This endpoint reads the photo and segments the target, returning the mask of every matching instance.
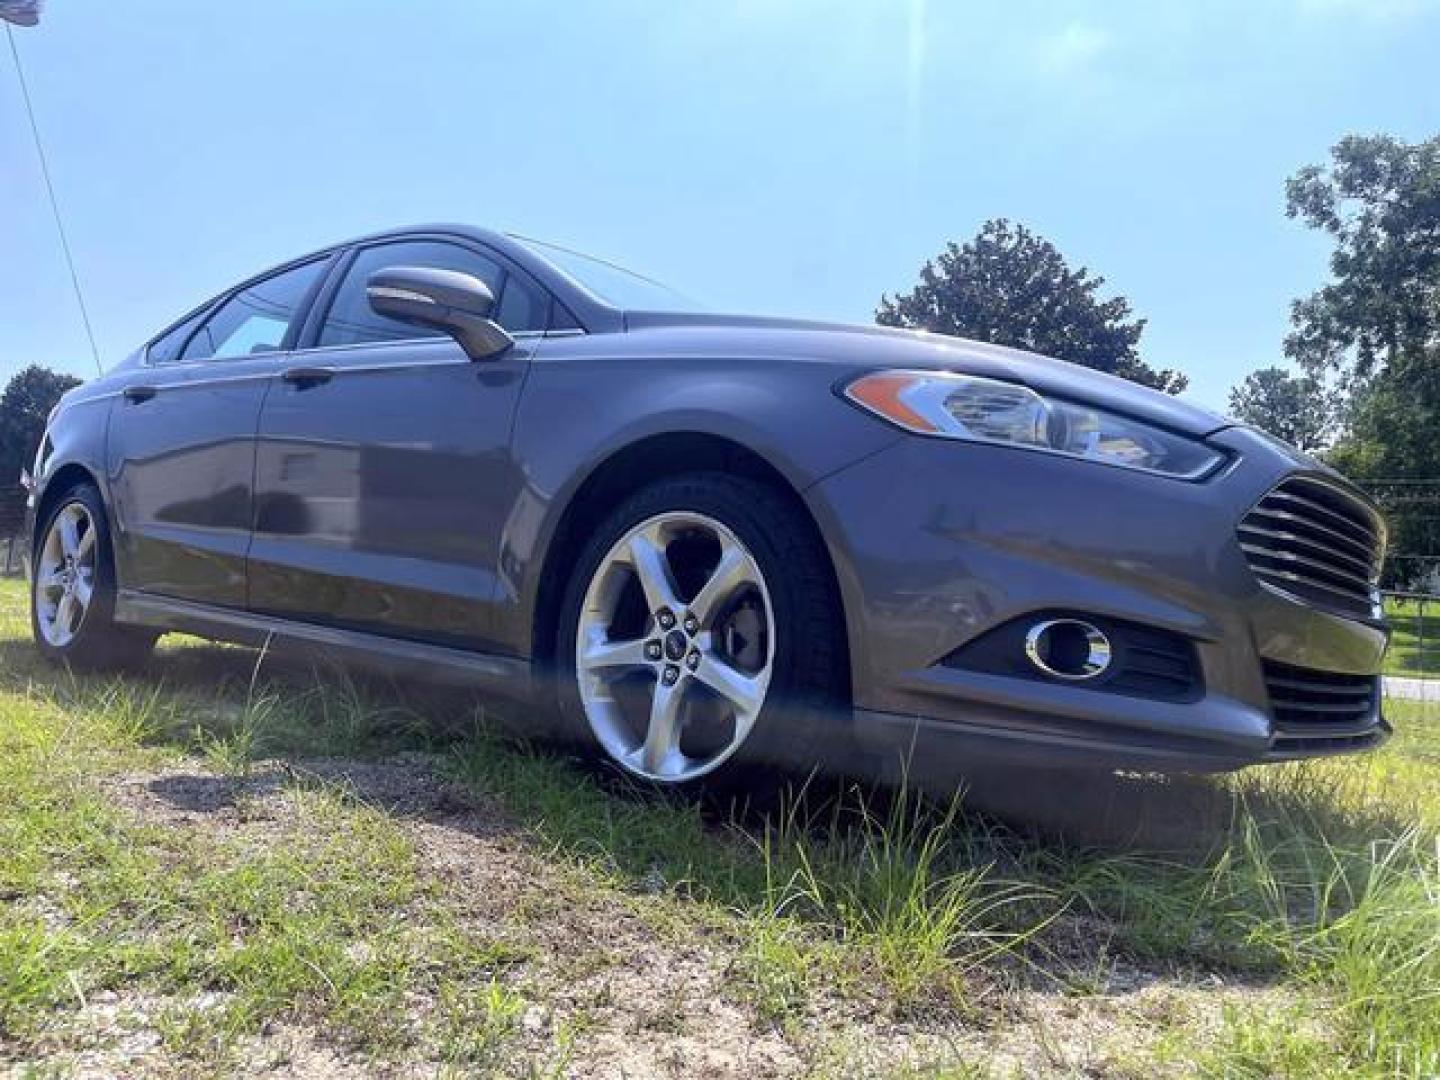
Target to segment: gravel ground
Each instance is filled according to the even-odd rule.
[[[1101,966],[1084,994],[1026,986],[1023,974],[980,991],[971,1008],[899,1018],[879,995],[820,992],[809,1000],[799,1021],[782,1028],[761,1021],[730,978],[743,946],[741,933],[710,917],[686,922],[686,901],[664,892],[623,892],[546,853],[495,805],[444,780],[436,761],[420,753],[374,762],[327,759],[264,765],[240,780],[189,764],[161,772],[123,775],[104,780],[109,797],[141,823],[259,847],[281,843],[304,827],[305,801],[293,796],[307,784],[340,785],[399,824],[414,844],[423,878],[436,885],[468,934],[513,942],[527,957],[512,975],[528,1002],[501,1072],[579,1077],[765,1077],[892,1075],[903,1068],[927,1076],[969,1061],[1001,1075],[1127,1075],[1166,1031],[1216,1028],[1225,1007],[1275,1007],[1279,991],[1113,962]],[[177,1002],[108,994],[87,1002],[67,1030],[68,1072],[85,1077],[181,1075],[195,1068],[169,1059],[155,1024],[167,1008],[219,1006],[221,1000]],[[304,1028],[275,1024],[250,1041],[226,1070],[273,1077],[435,1076],[438,1063],[359,1060]],[[1107,928],[1075,918],[1053,935],[1061,945],[1072,934],[1078,955],[1094,956]],[[415,1021],[436,1006],[422,994],[406,997]],[[569,1027],[577,1033],[558,1054],[557,1035]]]

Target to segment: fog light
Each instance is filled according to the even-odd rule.
[[[1113,654],[1111,643],[1104,633],[1091,624],[1077,619],[1048,619],[1030,626],[1025,639],[1025,653],[1032,665],[1049,677],[1076,681],[1092,679],[1102,675],[1111,665]]]

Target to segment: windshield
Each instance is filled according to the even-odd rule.
[[[521,236],[514,236],[520,241],[599,299],[617,308],[633,310],[688,311],[705,310],[705,306],[665,285],[608,262],[548,243]]]

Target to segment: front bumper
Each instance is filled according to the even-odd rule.
[[[1235,532],[1245,513],[1285,476],[1314,470],[1312,464],[1247,429],[1233,427],[1210,438],[1233,456],[1228,465],[1204,482],[1190,483],[1022,450],[908,437],[810,488],[806,497],[831,547],[846,607],[856,716],[853,744],[869,757],[902,755],[943,771],[974,760],[1206,771],[1373,746],[1389,731],[1377,712],[1364,739],[1284,739],[1273,718],[1266,665],[1358,678],[1378,675],[1388,635],[1378,607],[1365,618],[1324,610],[1268,590],[1253,574]],[[1200,675],[1195,693],[1185,700],[1168,700],[957,666],[946,658],[1011,621],[1054,610],[1109,619],[1165,633],[1192,646]]]

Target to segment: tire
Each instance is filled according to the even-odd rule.
[[[110,531],[103,501],[95,485],[83,482],[64,492],[47,512],[37,533],[31,585],[31,629],[37,647],[46,660],[80,669],[99,670],[137,665],[149,656],[157,636],[152,632],[115,623],[116,581]]]
[[[810,525],[785,497],[762,483],[712,471],[662,479],[634,493],[596,529],[578,559],[562,599],[556,657],[558,707],[569,736],[601,752],[629,775],[669,788],[725,786],[756,764],[815,765],[817,724],[831,746],[849,729],[834,711],[848,697],[847,637],[826,553]],[[641,563],[666,568],[672,604],[660,604],[638,568]],[[678,702],[672,709],[659,703],[671,676]],[[674,738],[655,735],[666,725],[662,714],[673,718]],[[652,550],[661,551],[662,564],[650,561]]]

